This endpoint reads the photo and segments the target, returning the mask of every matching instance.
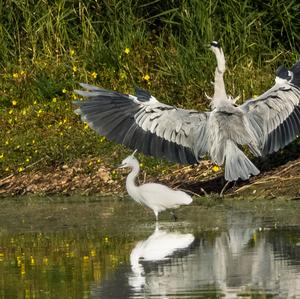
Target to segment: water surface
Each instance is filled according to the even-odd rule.
[[[179,222],[173,222],[172,217],[166,212],[161,214],[159,225],[155,225],[154,214],[126,198],[70,198],[62,199],[56,198],[8,200],[0,201],[0,298],[177,298],[300,298],[300,201],[232,201],[208,203],[184,207],[177,211]]]

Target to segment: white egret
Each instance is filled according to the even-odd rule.
[[[157,222],[158,220],[158,213],[167,209],[173,209],[178,207],[181,205],[189,205],[192,201],[192,197],[182,191],[178,190],[174,190],[164,185],[156,183],[148,183],[138,186],[136,185],[135,181],[140,169],[138,160],[134,157],[134,153],[123,160],[119,168],[123,168],[128,167],[132,169],[127,177],[126,182],[126,188],[128,193],[136,202],[146,206],[153,210]],[[176,216],[172,213],[175,219],[176,221]]]

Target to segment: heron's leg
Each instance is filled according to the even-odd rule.
[[[220,197],[223,197],[224,190],[225,192],[228,185],[230,182],[231,181],[227,181],[223,188],[222,189],[220,193]]]
[[[174,212],[175,211],[170,211],[170,213],[172,216],[175,222],[179,219],[178,218]]]

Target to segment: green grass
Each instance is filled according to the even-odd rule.
[[[22,170],[32,163],[39,161],[35,168],[71,163],[81,157],[99,156],[109,163],[115,163],[128,152],[121,147],[105,141],[85,126],[73,112],[72,100],[76,98],[73,89],[78,87],[78,82],[85,82],[124,92],[132,92],[134,84],[149,89],[160,101],[177,106],[198,109],[207,109],[208,103],[204,96],[204,92],[211,94],[215,60],[207,45],[213,40],[219,40],[224,48],[228,67],[226,78],[228,92],[234,96],[241,95],[243,101],[266,90],[272,83],[275,69],[284,62],[289,67],[299,58],[300,4],[294,0],[288,2],[276,0],[261,2],[229,0],[225,1],[208,1],[184,0],[158,1],[106,0],[102,1],[64,0],[53,1],[7,0],[0,3],[0,150],[0,177]],[[146,165],[152,167],[157,161],[142,157]]]

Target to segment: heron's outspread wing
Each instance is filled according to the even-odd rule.
[[[254,100],[253,99],[249,100],[239,107],[246,113],[253,132],[257,139],[263,154],[267,154],[278,151],[296,138],[300,133],[300,59],[290,70],[280,67],[277,71],[276,83],[272,88]]]
[[[80,106],[76,111],[96,132],[130,148],[139,150],[145,154],[167,159],[174,162],[185,163],[196,163],[199,157],[204,155],[206,151],[206,124],[209,113],[202,113],[192,110],[184,110],[161,103],[148,93],[141,89],[136,89],[136,96],[122,94],[114,91],[110,91],[85,84],[80,85],[89,91],[75,91],[82,96],[87,97],[86,101],[75,102]]]

